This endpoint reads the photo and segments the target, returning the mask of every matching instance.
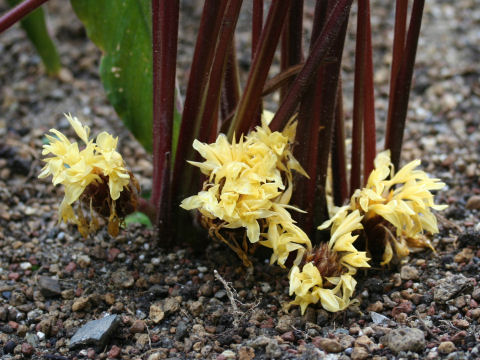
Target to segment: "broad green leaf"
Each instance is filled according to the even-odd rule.
[[[122,120],[138,140],[148,151],[152,151],[152,109],[153,105],[152,88],[152,60],[151,37],[151,13],[149,0],[71,0],[72,5],[78,16],[85,26],[89,37],[103,52],[100,68],[100,75],[109,100]]]
[[[152,226],[151,222],[147,215],[141,212],[134,212],[126,217],[125,220],[125,225],[128,226],[129,224],[133,224],[137,223],[142,224],[148,227],[149,228],[153,227]]]
[[[36,49],[44,64],[47,72],[50,75],[57,75],[61,68],[60,59],[55,45],[50,37],[46,26],[44,10],[40,7],[21,20],[21,27],[25,30],[28,37]],[[9,5],[13,7],[23,0],[8,0]]]

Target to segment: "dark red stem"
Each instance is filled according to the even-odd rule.
[[[424,4],[425,0],[415,0],[413,4],[409,27],[404,51],[402,60],[398,70],[398,74],[394,83],[394,90],[392,103],[391,117],[387,125],[386,139],[385,148],[391,150],[391,159],[394,166],[398,169],[399,164],[406,118],[408,107],[408,103],[414,67],[419,35],[420,31]]]
[[[172,141],[172,131],[175,101],[175,78],[178,32],[179,0],[152,0],[153,61],[153,177],[152,202],[157,211],[157,225],[163,238],[167,238],[170,210],[170,164]]]
[[[364,27],[364,48],[364,57],[365,55],[364,64],[365,68],[364,75],[364,90],[363,94],[364,98],[363,104],[364,104],[363,122],[364,128],[364,159],[363,163],[364,167],[364,183],[365,185],[369,175],[374,168],[374,160],[376,156],[376,131],[375,118],[374,91],[373,68],[372,41],[370,17],[370,0],[359,0],[359,17],[362,10],[362,27]]]
[[[21,20],[31,12],[39,7],[48,0],[26,0],[16,6],[0,17],[0,33],[1,33],[13,25],[17,22]]]
[[[200,108],[201,112],[199,115],[200,119],[200,130],[198,140],[204,142],[210,142],[211,138],[210,134],[215,133],[218,126],[216,122],[218,114],[222,81],[224,77],[226,67],[227,55],[232,46],[232,42],[235,29],[243,0],[229,0],[223,19],[219,39],[216,46],[214,59],[210,73],[207,87],[202,100],[203,104]]]
[[[172,184],[172,192],[177,200],[189,195],[192,177],[191,175],[192,170],[192,166],[186,166],[186,161],[193,159],[194,151],[192,147],[192,143],[198,136],[200,125],[197,120],[200,109],[202,97],[207,85],[210,71],[214,56],[215,48],[223,16],[228,1],[206,0],[205,3],[194,52],[186,94],[177,150],[175,158],[174,170]]]
[[[282,129],[294,113],[300,100],[308,89],[310,84],[315,78],[316,73],[321,63],[324,59],[333,43],[342,29],[342,25],[348,16],[351,6],[352,0],[338,0],[328,18],[322,30],[320,35],[314,44],[313,50],[306,60],[305,64],[301,72],[299,73],[291,87],[285,99],[276,113],[270,127],[274,130]]]
[[[348,198],[348,184],[346,160],[345,137],[343,105],[342,83],[340,77],[337,89],[337,99],[335,113],[335,122],[334,137],[332,149],[332,179],[333,177],[332,185],[334,204],[341,207]]]
[[[258,44],[262,30],[263,24],[263,0],[253,0],[252,17],[252,40],[251,57],[253,61],[255,55]]]
[[[296,147],[295,154],[309,175],[311,179],[302,179],[297,184],[297,189],[294,196],[295,204],[308,212],[308,216],[303,216],[299,221],[305,231],[311,236],[316,235],[315,226],[323,222],[328,216],[327,212],[326,193],[325,189],[326,185],[328,162],[334,125],[337,90],[341,61],[348,20],[347,16],[340,31],[327,53],[329,58],[336,59],[332,62],[321,66],[316,76],[316,81],[313,85],[313,89],[307,92],[300,105],[299,120],[296,142],[301,145]],[[328,10],[333,9],[334,0],[329,2]]]
[[[282,33],[281,54],[281,63],[280,67],[282,72],[294,65],[298,64],[302,61],[303,55],[302,51],[303,25],[303,12],[304,0],[298,0],[293,2],[288,14]],[[291,79],[281,90],[280,99],[283,99],[292,81]]]
[[[403,56],[405,46],[406,28],[407,20],[408,0],[406,1],[398,1],[396,2],[394,35],[392,57],[390,80],[388,115],[387,120],[387,128],[391,120],[391,113],[393,106],[395,83]]]
[[[375,148],[376,144],[375,135],[374,100],[373,71],[371,41],[370,17],[369,0],[358,0],[357,32],[355,58],[354,100],[353,111],[352,148],[350,185],[350,194],[362,186],[361,180],[362,158],[362,141],[364,152],[364,182],[373,168],[373,162],[375,155]]]
[[[258,108],[261,102],[261,95],[273,58],[281,32],[282,27],[290,5],[291,0],[276,0],[271,4],[265,25],[262,31],[248,79],[247,83],[228,132],[228,136],[231,140],[235,132],[239,136],[247,133],[250,128],[254,126],[258,118],[255,116],[258,112]]]
[[[233,38],[232,43],[228,52],[226,63],[225,74],[223,84],[221,99],[221,103],[222,127],[229,116],[235,109],[237,105],[240,98],[240,84],[238,68],[236,56],[235,43],[235,38]]]

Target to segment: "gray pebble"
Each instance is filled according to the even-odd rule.
[[[425,339],[423,331],[415,328],[410,328],[406,327],[404,328],[394,329],[386,335],[379,340],[385,345],[390,348],[393,352],[398,353],[402,351],[410,351],[417,352],[422,351],[425,347]]]
[[[45,276],[41,276],[38,281],[38,283],[40,290],[41,294],[45,297],[51,297],[60,296],[62,291],[58,280]]]
[[[444,303],[462,292],[470,290],[473,286],[472,280],[467,278],[461,274],[455,274],[439,280],[436,285],[434,289],[434,301],[440,303]]]
[[[97,320],[89,321],[78,330],[70,340],[70,348],[72,349],[85,346],[94,346],[101,349],[107,342],[120,323],[120,317],[117,315],[110,315]]]

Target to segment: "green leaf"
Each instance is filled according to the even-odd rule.
[[[151,15],[150,1],[142,0],[71,0],[72,5],[78,16],[85,26],[89,37],[103,52],[100,68],[100,75],[108,98],[118,114],[125,124],[139,141],[148,151],[152,151],[152,110],[153,106],[152,85]]]
[[[44,64],[47,72],[50,75],[57,75],[61,68],[60,59],[55,45],[50,37],[46,26],[44,10],[40,7],[21,20],[21,27],[25,30],[28,37],[36,49]],[[23,0],[8,0],[9,5],[13,7]]]
[[[152,224],[148,216],[145,214],[141,212],[134,212],[126,217],[125,220],[125,225],[127,226],[130,224],[142,224],[148,227],[148,228],[152,228]]]

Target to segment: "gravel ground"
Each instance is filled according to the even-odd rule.
[[[38,58],[18,25],[0,35],[0,268],[0,354],[2,359],[71,359],[75,358],[174,359],[194,358],[203,359],[358,359],[428,358],[464,359],[480,357],[480,306],[479,266],[480,260],[480,202],[479,165],[480,81],[479,48],[480,2],[472,0],[427,2],[419,49],[404,146],[403,161],[422,158],[424,170],[443,180],[448,185],[437,197],[439,203],[449,203],[449,209],[439,215],[440,233],[433,238],[437,253],[426,251],[412,255],[402,268],[369,271],[368,276],[360,276],[357,294],[360,306],[335,315],[311,306],[303,317],[296,308],[284,312],[283,305],[289,301],[287,274],[280,269],[266,265],[261,254],[255,258],[252,271],[247,271],[233,253],[221,245],[209,241],[206,251],[197,252],[187,247],[164,251],[159,247],[150,230],[133,224],[116,239],[111,239],[104,230],[86,241],[72,227],[57,224],[56,210],[62,196],[62,190],[36,178],[41,167],[40,152],[44,133],[52,126],[73,135],[62,113],[69,112],[88,120],[95,134],[103,128],[120,136],[120,150],[144,189],[148,190],[151,173],[149,158],[122,126],[106,100],[98,75],[99,51],[87,40],[82,26],[61,0],[52,0],[48,5],[50,14],[49,23],[56,37],[65,69],[59,79],[47,78]],[[376,74],[377,116],[383,120],[387,105],[389,50],[392,24],[392,8],[375,7],[373,26]],[[348,98],[352,76],[352,49],[346,49],[343,80]],[[182,46],[192,44],[194,28],[183,16]],[[180,63],[187,64],[191,53],[182,49]],[[239,43],[249,42],[246,33],[239,33]],[[223,285],[213,270],[231,284]],[[236,297],[236,310],[232,306],[229,295]],[[0,14],[7,8],[0,0]]]

